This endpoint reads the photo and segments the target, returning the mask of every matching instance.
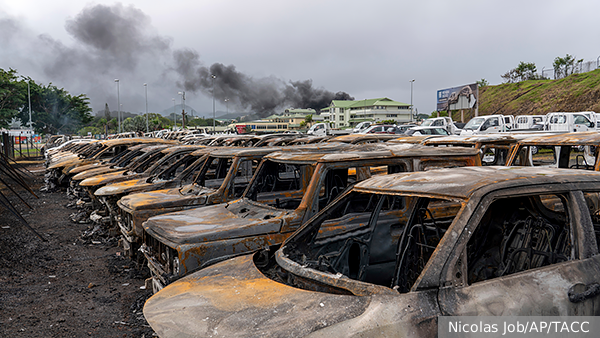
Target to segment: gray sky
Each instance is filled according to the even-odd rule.
[[[597,47],[599,2],[578,0],[568,1],[466,1],[354,1],[277,1],[207,0],[195,2],[176,0],[167,1],[137,0],[124,3],[103,1],[84,4],[73,0],[38,1],[30,0],[0,0],[0,68],[11,68],[44,84],[51,82],[73,94],[87,93],[94,111],[103,109],[106,102],[113,111],[117,109],[117,89],[114,79],[119,78],[120,101],[125,111],[145,112],[145,97],[143,83],[148,83],[149,112],[159,111],[173,106],[172,97],[180,104],[179,91],[186,89],[186,103],[204,115],[212,114],[211,73],[220,74],[215,80],[216,111],[226,111],[224,97],[228,98],[229,111],[257,110],[281,112],[283,108],[300,104],[309,96],[327,100],[340,91],[358,99],[386,97],[409,104],[411,99],[410,79],[414,79],[413,104],[421,114],[435,111],[436,90],[472,83],[485,77],[491,85],[502,83],[501,75],[522,61],[535,63],[539,71],[551,68],[555,57],[569,54],[586,61],[596,61],[600,53]]]

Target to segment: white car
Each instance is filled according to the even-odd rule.
[[[450,134],[443,128],[441,127],[428,127],[418,126],[420,127],[415,127],[411,128],[405,132],[405,134],[410,136],[431,135],[444,135],[446,136]]]

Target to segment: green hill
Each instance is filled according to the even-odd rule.
[[[545,114],[549,112],[558,112],[595,111],[600,113],[600,69],[594,71],[578,74],[574,74],[562,79],[554,80],[530,80],[517,83],[504,84],[480,88],[480,96],[479,115],[501,114],[510,115],[524,115]],[[465,110],[465,119],[471,118],[473,111],[468,114]],[[452,117],[460,119],[460,113],[455,113]]]

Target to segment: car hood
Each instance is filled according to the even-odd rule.
[[[60,160],[52,164],[47,167],[47,170],[69,167],[79,164],[83,163],[83,159],[82,159],[78,157],[71,157],[61,160]]]
[[[97,175],[93,177],[87,178],[80,182],[80,186],[97,186],[102,185],[134,179],[139,177],[143,174],[135,173],[129,175],[125,174],[128,172],[125,169],[120,171],[114,172]]]
[[[81,171],[74,176],[73,175],[72,180],[77,181],[81,181],[88,178],[103,174],[108,173],[119,171],[124,171],[124,169],[122,168],[114,168],[110,166],[97,166],[95,167],[87,170]],[[73,172],[80,168],[76,168],[76,169],[71,171],[70,173],[75,173]]]
[[[177,188],[157,190],[147,192],[131,194],[123,197],[120,201],[121,205],[131,210],[144,210],[162,208],[167,208],[179,206],[196,205],[203,204],[206,199],[205,195],[215,192],[216,190],[208,188],[204,188],[197,194],[189,194],[185,195],[180,192],[183,188]]]
[[[69,173],[74,175],[82,172],[102,167],[106,167],[111,165],[110,164],[105,162],[96,162],[94,163],[88,164],[76,167],[77,168],[72,169]]]
[[[138,178],[120,182],[109,184],[96,190],[94,194],[97,196],[116,195],[122,194],[126,194],[131,192],[143,190],[159,184],[163,184],[165,182],[148,182],[149,177],[141,177],[143,178]]]
[[[153,296],[145,303],[144,314],[148,322],[160,337],[200,337],[216,335],[226,337],[297,337],[304,336],[325,327],[336,324],[361,315],[369,305],[371,297],[361,297],[308,291],[276,282],[264,276],[255,266],[251,254],[231,259],[206,268],[172,283]]]
[[[246,237],[279,232],[282,224],[281,216],[285,215],[288,211],[254,205],[247,202],[238,200],[230,204],[226,203],[200,207],[151,217],[143,224],[144,230],[157,239],[173,247],[186,244],[194,244],[203,242]],[[238,212],[232,212],[228,209],[234,209]]]

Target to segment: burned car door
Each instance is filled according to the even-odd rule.
[[[598,315],[600,311],[597,296],[600,292],[600,260],[588,205],[582,191],[551,193],[546,189],[539,188],[531,192],[509,190],[486,196],[474,210],[477,210],[467,223],[445,267],[439,294],[440,309],[444,315],[462,316],[541,315]]]

